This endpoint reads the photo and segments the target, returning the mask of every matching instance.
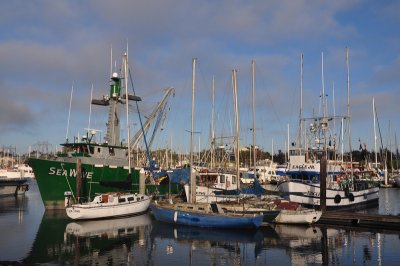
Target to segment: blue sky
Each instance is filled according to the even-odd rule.
[[[230,136],[234,125],[231,71],[237,68],[241,145],[249,145],[252,141],[250,129],[252,125],[251,92],[251,60],[255,60],[255,77],[257,145],[270,152],[273,139],[275,150],[284,149],[288,123],[292,142],[297,137],[300,82],[300,54],[304,53],[303,79],[304,117],[318,111],[322,83],[328,96],[329,113],[333,111],[334,94],[336,115],[346,114],[346,71],[345,50],[349,47],[351,106],[351,137],[353,147],[358,147],[359,138],[368,145],[369,149],[373,148],[372,100],[374,96],[384,144],[389,143],[389,120],[393,144],[394,133],[399,134],[400,58],[399,1],[372,1],[350,0],[328,1],[183,1],[176,0],[118,1],[38,1],[5,1],[0,11],[0,86],[2,94],[0,98],[0,145],[15,146],[20,154],[39,143],[48,142],[54,151],[66,137],[69,103],[72,84],[74,88],[70,121],[69,136],[83,134],[88,125],[91,86],[97,99],[108,92],[110,72],[110,47],[113,47],[114,59],[120,64],[128,42],[130,64],[134,77],[135,90],[143,99],[141,110],[145,115],[163,97],[163,88],[171,86],[176,90],[175,97],[170,100],[169,111],[154,146],[159,147],[173,146],[177,151],[188,151],[190,122],[192,58],[197,57],[196,107],[195,130],[201,132],[196,138],[202,149],[207,146],[211,119],[212,79],[215,78],[216,111],[215,128],[217,136]],[[98,107],[92,107],[91,126],[104,131],[108,111]],[[323,52],[324,82],[321,77],[321,56]],[[133,112],[132,121],[137,124],[137,118]]]

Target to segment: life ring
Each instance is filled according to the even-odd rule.
[[[341,197],[338,193],[334,198],[334,202],[337,204],[341,202]]]
[[[351,193],[347,196],[349,197],[349,201],[352,202],[354,201],[354,197],[353,193]]]

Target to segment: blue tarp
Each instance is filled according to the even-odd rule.
[[[241,193],[246,194],[253,194],[257,196],[264,195],[266,194],[266,190],[262,187],[257,179],[254,179],[253,186],[251,187],[242,188],[240,189]]]
[[[191,168],[177,168],[179,169],[174,169],[173,172],[168,173],[171,182],[174,183],[189,183],[190,178],[189,173],[189,169]]]

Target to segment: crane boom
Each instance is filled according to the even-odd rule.
[[[174,96],[175,92],[175,90],[173,87],[169,87],[165,89],[165,94],[161,101],[159,102],[158,103],[152,112],[148,117],[146,121],[143,125],[143,130],[141,129],[138,130],[135,135],[131,138],[130,143],[130,149],[133,150],[134,148],[143,136],[143,132],[146,132],[149,128],[152,122],[159,112],[164,112],[167,102],[168,98],[172,95]]]

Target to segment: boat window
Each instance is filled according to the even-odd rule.
[[[299,150],[290,150],[290,152],[289,152],[291,156],[297,156],[301,155],[301,151]]]
[[[107,194],[105,194],[101,196],[101,202],[103,203],[107,203],[109,199],[109,198]]]
[[[118,201],[120,203],[126,202],[126,199],[124,198],[119,198]]]
[[[127,197],[128,201],[134,201],[134,197],[128,197],[128,199]]]
[[[99,146],[97,149],[98,154],[99,153],[101,152],[101,148]]]
[[[113,147],[109,147],[109,154],[110,156],[114,156],[115,154],[114,148]]]
[[[225,183],[225,175],[220,175],[220,179],[219,183]]]
[[[89,146],[89,150],[90,154],[94,154],[94,147],[93,146]]]

